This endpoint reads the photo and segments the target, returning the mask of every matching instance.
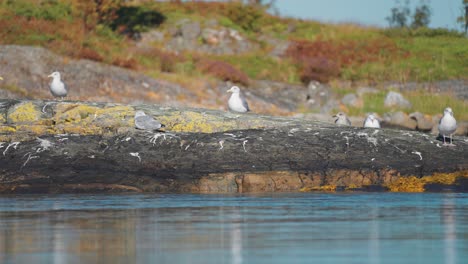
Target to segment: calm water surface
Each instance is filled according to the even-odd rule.
[[[220,195],[153,194],[149,195],[46,195],[0,197],[0,263],[211,263],[445,263],[468,263],[468,194],[392,194],[388,193],[342,194],[297,194],[243,195],[230,196]]]

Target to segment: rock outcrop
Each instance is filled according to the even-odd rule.
[[[468,152],[468,139],[461,137],[454,138],[454,147],[444,146],[432,136],[423,133],[386,129],[371,129],[337,126],[333,124],[296,119],[233,113],[201,109],[186,109],[163,107],[152,105],[125,105],[98,103],[2,100],[0,104],[0,193],[112,191],[220,193],[246,192],[358,190],[385,190],[398,191],[451,190],[466,191],[468,186],[468,162],[465,157]],[[143,110],[166,125],[166,132],[147,132],[134,129],[133,122],[134,110]]]

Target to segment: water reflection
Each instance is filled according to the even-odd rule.
[[[311,261],[337,263],[460,263],[468,257],[468,195],[462,194],[284,194],[267,196],[145,195],[97,196],[60,196],[0,197],[0,263],[235,263],[311,263]]]
[[[456,229],[455,208],[454,199],[449,196],[445,196],[443,199],[442,213],[441,214],[443,222],[444,228],[444,238],[445,246],[444,244],[445,252],[445,264],[452,264],[456,263],[456,251],[455,247],[456,235]]]

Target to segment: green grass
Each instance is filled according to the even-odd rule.
[[[276,59],[264,54],[247,54],[243,55],[219,56],[214,58],[227,62],[246,73],[251,79],[266,79],[276,81],[295,83],[300,83],[299,77],[296,66],[293,63],[283,59]]]
[[[433,115],[438,114],[442,114],[445,107],[451,107],[457,120],[464,121],[468,121],[468,104],[464,100],[457,99],[452,96],[448,95],[441,95],[433,94],[425,92],[410,92],[405,94],[406,98],[411,102],[413,106],[410,111],[418,111],[427,114]]]
[[[411,102],[412,108],[386,107],[384,106],[384,102],[387,91],[381,91],[374,94],[363,94],[363,108],[349,107],[347,114],[351,116],[362,116],[372,112],[382,115],[389,112],[402,111],[409,113],[416,112],[432,115],[442,114],[445,107],[451,107],[454,112],[456,118],[460,121],[468,121],[468,104],[464,101],[446,94],[433,94],[421,91],[409,92],[402,92],[403,96]],[[345,94],[345,91],[352,92],[348,89],[342,89],[338,94]]]
[[[257,44],[260,48],[245,54],[226,56],[209,56],[219,60],[226,61],[244,72],[252,79],[267,79],[300,84],[300,68],[286,57],[272,58],[268,54],[271,47],[259,38],[262,34],[285,40],[303,39],[312,41],[318,39],[336,41],[356,40],[364,42],[371,40],[389,40],[399,48],[400,55],[386,54],[383,50],[380,58],[374,61],[346,67],[341,69],[340,79],[358,82],[376,83],[387,81],[410,82],[408,81],[427,82],[450,79],[468,79],[468,39],[455,32],[437,29],[403,30],[386,30],[360,26],[352,24],[326,24],[318,22],[277,17],[249,9],[249,20],[242,20],[245,8],[235,5],[221,8],[225,3],[169,2],[153,2],[141,5],[143,11],[157,11],[167,19],[157,29],[162,30],[180,26],[180,19],[186,19],[199,22],[202,26],[211,19],[218,20],[218,27],[226,27],[238,30],[246,39]],[[104,57],[102,62],[111,63],[117,58],[128,59],[134,49],[136,44],[104,24],[84,32],[80,32],[82,20],[75,6],[66,1],[54,1],[19,0],[17,1],[0,1],[0,28],[4,29],[0,35],[0,44],[40,45],[49,48],[62,55],[79,56],[76,51],[84,47],[97,52]],[[200,76],[191,58],[174,66],[174,74]],[[147,67],[159,67],[160,63],[157,58],[147,58],[134,55],[143,70]],[[66,23],[67,30],[54,30]]]

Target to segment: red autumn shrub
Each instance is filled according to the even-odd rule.
[[[233,66],[228,63],[222,61],[210,60],[206,59],[202,59],[197,62],[196,66],[203,72],[214,76],[225,81],[230,81],[244,85],[248,85],[249,81],[248,76],[243,72],[237,69]]]
[[[120,67],[122,67],[135,70],[138,68],[138,62],[133,58],[117,58],[112,61],[113,66],[114,65]]]
[[[83,48],[78,52],[77,57],[84,59],[86,59],[100,62],[103,61],[103,57],[96,51],[93,50],[89,48]]]
[[[325,83],[336,77],[338,77],[340,73],[340,65],[330,60],[325,57],[315,57],[311,58],[308,58],[302,61],[302,69],[300,73],[300,78],[303,83],[308,83],[313,80]]]
[[[140,54],[146,57],[151,58],[155,58],[159,60],[160,66],[161,71],[166,72],[174,72],[176,64],[183,61],[184,57],[181,55],[176,54],[172,52],[165,51],[158,48],[151,48],[140,52]]]
[[[359,66],[366,63],[398,57],[402,55],[394,42],[389,39],[383,38],[369,40],[324,40],[318,39],[314,41],[302,40],[298,40],[292,41],[286,52],[286,56],[291,58],[298,64],[301,69],[301,81],[306,82],[311,80],[324,81],[328,81],[333,78],[338,76],[344,67]]]

